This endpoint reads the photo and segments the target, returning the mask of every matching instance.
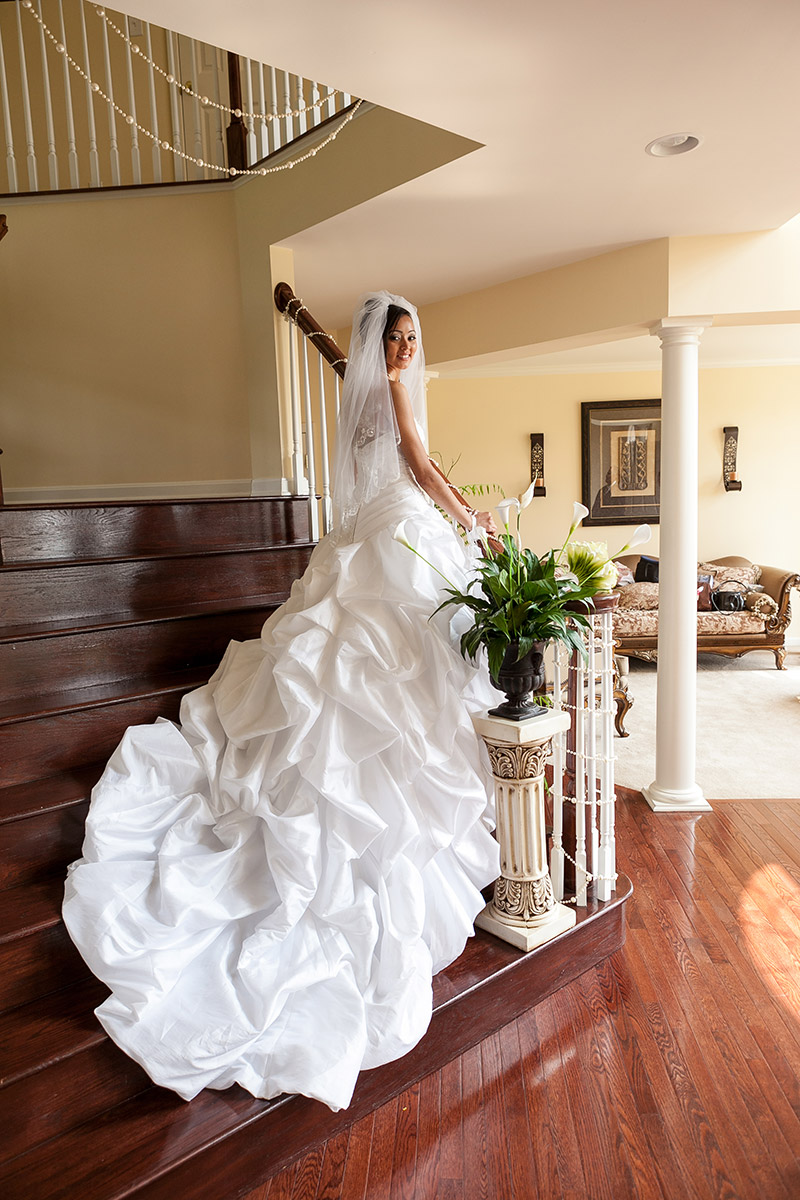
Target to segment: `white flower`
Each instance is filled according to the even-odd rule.
[[[635,530],[631,538],[614,556],[615,558],[626,552],[626,551],[641,545],[649,541],[651,537],[651,527],[647,524],[641,524]]]
[[[567,545],[566,550],[569,567],[576,576],[583,587],[590,586],[595,592],[611,590],[617,582],[618,574],[615,564],[610,560],[606,543],[594,542],[574,542]]]
[[[568,540],[581,523],[585,517],[589,515],[589,509],[579,502],[575,501],[573,507],[573,517],[568,536]]]
[[[403,519],[397,525],[392,536],[398,542],[413,550],[415,549],[414,547],[408,539],[406,532],[407,519]]]
[[[535,483],[537,481],[532,481],[530,485],[522,495],[520,496],[519,501],[521,509],[526,508],[532,501],[534,495]]]
[[[509,523],[509,515],[512,508],[519,514],[521,507],[520,502],[515,496],[501,501],[496,505],[496,509],[505,528],[508,529]]]

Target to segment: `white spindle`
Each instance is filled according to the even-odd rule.
[[[39,29],[45,111],[46,129],[48,148],[48,168],[49,186],[51,190],[57,190],[59,186],[58,177],[58,167],[49,67],[45,34],[43,24],[39,23]],[[38,11],[41,19],[42,9],[41,0],[38,0]]]
[[[246,114],[245,123],[247,132],[246,137],[247,152],[246,157],[248,167],[258,160],[257,140],[255,130],[255,120],[253,114],[254,109],[252,75],[252,61],[248,58],[240,58],[244,75],[245,85],[243,102]]]
[[[334,89],[327,85],[326,86],[326,90],[327,98],[325,106],[326,112],[326,117],[331,117],[335,115],[336,111],[336,93]]]
[[[598,860],[598,879],[596,891],[597,898],[602,901],[609,900],[614,890],[615,858],[613,743],[612,713],[613,709],[613,618],[612,609],[600,613],[601,661],[601,707],[602,713],[601,736],[600,841]]]
[[[218,107],[215,111],[215,145],[214,154],[207,159],[219,166],[224,166],[226,161],[225,124],[222,110]],[[214,51],[215,56],[213,73],[214,79],[214,100],[218,106],[222,101],[221,90],[221,77],[226,65],[225,54],[218,49]],[[215,173],[205,170],[206,179],[210,176],[217,177]]]
[[[296,99],[295,107],[298,112],[298,130],[300,136],[306,132],[308,127],[307,114],[304,110],[305,108],[304,81],[303,77],[295,76],[294,78]]]
[[[128,39],[126,43],[126,59],[128,94],[128,110],[129,116],[133,117],[133,123],[130,122],[132,175],[134,184],[142,183],[140,153],[137,127],[136,122],[136,109],[135,90],[133,70],[133,55],[130,37],[130,29],[129,20],[126,14],[124,21],[124,26]]]
[[[268,123],[265,118],[266,113],[265,70],[264,64],[258,63],[256,67],[258,87],[257,108],[259,115],[257,134],[258,138],[258,159],[265,158],[269,153],[269,139],[267,127]]]
[[[0,100],[2,104],[4,123],[4,131],[6,146],[7,192],[14,193],[19,191],[16,161],[14,150],[13,133],[11,122],[11,111],[9,99],[4,50],[1,30],[0,33]]]
[[[598,848],[597,809],[597,746],[598,728],[597,724],[598,682],[596,657],[597,617],[593,614],[590,620],[590,631],[586,634],[588,654],[586,669],[587,677],[587,750],[585,766],[587,782],[587,856],[590,875],[597,874]]]
[[[270,106],[269,110],[273,119],[269,122],[271,139],[271,147],[273,152],[281,146],[281,137],[280,120],[278,114],[277,85],[276,70],[270,65],[269,69],[270,91]]]
[[[293,495],[297,496],[307,494],[307,485],[304,472],[302,442],[302,426],[300,414],[299,385],[296,340],[296,334],[294,324],[289,322],[289,364],[292,430],[292,461]]]
[[[337,422],[338,422],[340,411],[340,383],[339,376],[335,375],[335,406]]]
[[[551,792],[553,809],[552,822],[553,827],[550,866],[551,877],[555,898],[560,901],[564,898],[564,879],[565,863],[563,843],[563,787],[565,732],[560,732],[553,737],[553,781]],[[554,710],[560,711],[562,707],[562,691],[563,683],[562,662],[559,643],[554,643],[552,676],[553,682],[553,702]]]
[[[195,94],[192,99],[192,108],[194,119],[194,157],[205,162],[203,119],[201,101],[198,94],[200,87],[200,61],[198,53],[198,42],[190,38],[192,71],[192,87]],[[204,175],[204,169],[195,163],[191,168],[195,179],[202,179]]]
[[[312,412],[310,378],[308,358],[308,342],[306,336],[302,335],[303,376],[305,431],[306,455],[306,473],[308,481],[308,503],[311,538],[315,541],[319,539],[320,533],[319,507],[316,494],[316,473],[313,416]]]
[[[71,187],[76,188],[80,187],[79,178],[79,165],[73,108],[71,86],[70,67],[65,53],[62,57],[63,78],[68,144],[68,167]],[[66,33],[62,0],[58,0],[61,42],[66,46]]]
[[[181,118],[179,100],[179,88],[173,84],[170,88],[172,132],[172,145],[177,151],[182,151],[181,124]],[[167,49],[169,73],[177,80],[179,79],[178,58],[174,32],[167,30]],[[182,157],[178,154],[172,156],[174,165],[174,181],[183,181],[185,177],[185,163]]]
[[[316,82],[312,82],[311,87],[311,103],[312,107],[309,114],[310,127],[314,127],[321,123],[321,105],[319,105],[320,97],[320,93],[319,86]]]
[[[86,83],[87,111],[87,124],[89,143],[90,187],[101,187],[100,162],[97,141],[94,108],[94,92],[89,81],[92,75],[86,24],[85,7],[81,3],[80,8],[83,53],[85,72],[88,77]]]
[[[116,124],[116,114],[114,106],[114,92],[107,21],[101,21],[105,70],[105,90],[110,102],[107,106],[108,112],[110,158],[112,185],[117,186],[121,185],[120,163]]]
[[[25,129],[27,168],[29,191],[38,192],[38,175],[30,101],[29,86],[21,14],[21,5],[15,4],[18,37],[22,98]]]
[[[576,832],[575,881],[576,903],[580,906],[586,906],[587,893],[586,814],[586,771],[585,767],[586,749],[586,722],[585,718],[586,682],[582,661],[576,661],[580,656],[573,654],[573,668],[577,673],[576,690],[576,710],[573,716],[576,731],[575,792],[575,824]]]
[[[152,65],[153,57],[152,49],[151,28],[148,22],[143,23],[146,51],[149,60],[148,67],[148,88],[150,119],[150,129],[154,136],[154,140],[152,148],[153,174],[154,182],[158,183],[162,182],[161,157],[159,138],[157,103],[155,80],[155,71]]]
[[[330,487],[330,477],[328,435],[325,382],[324,365],[322,355],[317,353],[319,375],[318,380],[319,394],[320,428],[321,479],[323,532],[326,534],[330,531],[332,523],[332,505]]]
[[[291,93],[291,77],[288,71],[283,71],[283,88],[284,118],[285,122],[283,140],[284,145],[289,142],[294,138],[294,129],[292,112]]]

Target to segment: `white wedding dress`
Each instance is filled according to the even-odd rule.
[[[286,604],[266,622],[259,640],[231,644],[211,681],[183,699],[180,728],[166,720],[128,730],[93,794],[83,853],[68,875],[64,913],[68,929],[90,967],[113,991],[96,1013],[109,1035],[159,1083],[190,1099],[205,1086],[220,1089],[238,1083],[258,1097],[300,1092],[337,1109],[348,1105],[359,1071],[400,1057],[418,1042],[431,1020],[432,976],[461,953],[483,901],[480,890],[499,874],[488,758],[471,725],[470,712],[498,700],[485,672],[464,661],[457,646],[465,615],[453,607],[429,619],[443,597],[444,580],[392,535],[402,517],[411,543],[454,584],[465,586],[471,562],[461,540],[406,473],[361,508],[351,541],[322,540]]]

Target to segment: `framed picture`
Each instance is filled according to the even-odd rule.
[[[583,522],[584,526],[621,524],[658,523],[660,501],[661,401],[656,400],[582,402],[582,500],[590,512]]]

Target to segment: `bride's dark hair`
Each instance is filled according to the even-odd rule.
[[[387,316],[382,337],[384,348],[385,348],[389,333],[393,330],[399,319],[403,316],[409,317],[413,321],[410,312],[403,308],[394,304],[389,304],[387,311]]]

